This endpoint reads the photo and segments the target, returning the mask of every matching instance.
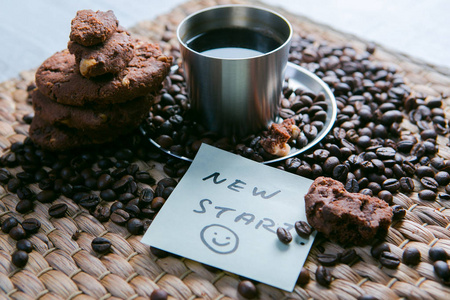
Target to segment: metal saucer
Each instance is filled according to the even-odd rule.
[[[324,93],[326,101],[328,105],[327,116],[324,126],[315,139],[311,141],[305,146],[298,149],[292,146],[290,153],[285,156],[262,162],[264,164],[269,164],[287,159],[288,158],[295,156],[311,148],[321,141],[326,136],[333,126],[335,122],[337,114],[337,107],[336,100],[332,92],[326,83],[313,73],[304,68],[289,62],[287,65],[285,76],[288,80],[289,87],[294,90],[298,88],[308,91],[315,93],[313,94]],[[162,151],[174,157],[187,161],[192,162],[192,159],[187,157],[178,155],[168,150],[163,148],[155,141],[151,138],[148,138],[150,142]],[[141,125],[140,131],[145,135],[147,134]]]

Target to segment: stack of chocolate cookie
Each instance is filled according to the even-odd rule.
[[[32,98],[35,115],[30,127],[30,138],[43,148],[54,151],[61,151],[86,145],[108,142],[135,129],[148,114],[152,98],[151,94],[159,90],[162,82],[169,72],[172,61],[171,57],[164,56],[157,45],[145,42],[132,37],[125,29],[119,26],[113,11],[104,12],[84,10],[78,12],[72,23],[68,49],[56,53],[45,61],[36,71],[36,82],[37,88],[33,93]]]

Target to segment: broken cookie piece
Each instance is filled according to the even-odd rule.
[[[118,25],[118,21],[111,10],[105,12],[99,11],[95,12],[91,10],[81,10],[77,12],[76,17],[72,21],[71,25],[70,40],[84,46],[92,46],[104,42],[116,32]]]
[[[76,63],[80,71],[81,75],[88,78],[103,75],[109,73],[116,74],[125,69],[134,56],[134,45],[130,34],[122,28],[121,28],[103,43],[91,47],[87,47],[72,41],[69,41],[68,46],[70,53],[75,55]]]
[[[281,124],[275,123],[272,124],[269,130],[269,135],[261,140],[261,144],[265,151],[273,155],[278,156],[284,156],[288,155],[291,149],[288,143],[288,140],[297,138],[301,130],[295,125],[295,121],[292,119],[285,119]]]
[[[387,203],[375,197],[357,193],[350,193],[346,191],[342,183],[333,179],[324,177],[319,177],[314,181],[305,197],[305,206],[308,223],[318,231],[322,233],[328,238],[342,244],[352,243],[358,245],[362,245],[372,242],[374,238],[382,236],[386,234],[392,220],[393,214],[391,209]]]

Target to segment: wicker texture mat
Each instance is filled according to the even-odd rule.
[[[19,200],[17,195],[0,186],[0,221],[14,215],[19,221],[32,217],[38,219],[42,225],[41,230],[30,238],[36,249],[30,253],[29,263],[23,269],[17,268],[11,263],[11,254],[15,249],[16,241],[0,230],[0,299],[148,299],[155,288],[165,289],[173,299],[217,299],[242,298],[237,291],[238,284],[242,280],[239,276],[211,268],[190,260],[171,256],[160,258],[153,255],[147,246],[140,243],[141,236],[132,235],[124,228],[109,221],[102,223],[70,199],[61,196],[54,203],[66,203],[69,208],[65,218],[50,218],[47,211],[51,204],[36,202],[34,211],[25,215],[16,212],[15,207]],[[419,185],[416,181],[416,191],[407,195],[396,192],[393,202],[408,210],[404,219],[393,223],[386,238],[392,252],[401,257],[404,247],[415,246],[422,254],[421,263],[415,266],[401,265],[396,269],[385,268],[370,254],[371,246],[352,247],[362,259],[349,265],[339,264],[330,268],[334,280],[328,288],[315,282],[314,274],[319,264],[317,254],[324,251],[328,253],[341,253],[346,249],[322,238],[316,240],[305,266],[311,273],[311,282],[304,286],[297,285],[291,294],[263,284],[256,284],[260,299],[355,299],[364,294],[369,294],[379,299],[450,299],[450,288],[442,284],[434,271],[432,262],[428,256],[428,250],[433,246],[440,246],[450,253],[449,208],[450,202],[440,200],[429,202],[420,200],[417,195]],[[0,83],[0,154],[8,153],[12,143],[24,141],[28,133],[28,126],[22,118],[32,112],[27,90],[34,82],[34,72],[23,72],[20,79]],[[431,68],[414,62],[404,56],[378,48],[372,59],[384,64],[396,67],[414,93],[435,96],[450,95],[450,77],[437,72]],[[177,25],[185,16],[202,8],[219,4],[256,2],[200,0],[186,3],[178,7],[168,14],[140,24],[131,30],[135,33],[158,42],[167,53],[176,42],[174,31]],[[366,49],[366,42],[285,12],[281,12],[293,23],[295,32],[303,36],[312,35],[317,40],[341,45],[348,44],[358,51]],[[141,170],[148,170],[156,180],[166,177],[162,163],[150,160],[141,160],[136,162]],[[91,248],[91,240],[101,235],[112,242],[113,252],[105,255],[96,254]],[[450,152],[447,147],[448,137],[439,136],[437,142],[439,149],[438,156],[450,160]],[[417,126],[404,119],[401,125],[402,130],[418,133]],[[14,175],[22,171],[19,166],[9,170]],[[29,188],[36,193],[40,191],[36,183]],[[447,113],[450,106],[447,98],[444,109]],[[147,185],[139,184],[141,189]]]

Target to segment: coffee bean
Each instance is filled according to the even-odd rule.
[[[408,161],[404,161],[402,164],[402,168],[408,176],[413,176],[415,173],[415,168],[413,163]]]
[[[111,159],[107,158],[104,158],[100,159],[97,163],[98,167],[104,170],[105,169],[106,169],[110,168],[114,166],[114,164]]]
[[[151,208],[156,211],[157,211],[164,205],[165,201],[166,200],[162,197],[154,197],[151,203]]]
[[[318,266],[316,270],[315,277],[317,282],[321,285],[326,287],[330,285],[332,281],[332,277],[330,272],[327,267],[322,266]]]
[[[95,218],[101,222],[105,222],[108,221],[111,213],[110,210],[111,209],[107,206],[98,205],[92,214]]]
[[[16,193],[19,198],[19,199],[24,200],[29,200],[33,198],[34,194],[28,187],[22,186],[17,189]]]
[[[12,239],[17,240],[23,239],[26,237],[26,233],[22,226],[19,224],[15,226],[9,231],[9,235]]]
[[[291,233],[284,228],[282,227],[278,227],[277,230],[277,236],[280,241],[285,244],[289,244],[292,240],[292,236]]]
[[[410,246],[412,247],[407,247],[403,252],[402,258],[402,262],[405,264],[412,265],[416,265],[420,263],[421,258],[421,254],[417,248]]]
[[[439,186],[439,185],[436,180],[433,179],[435,178],[428,177],[424,177],[420,179],[420,182],[424,187],[425,188],[433,191],[436,192]]]
[[[444,282],[448,282],[450,279],[450,270],[448,265],[446,261],[439,260],[433,263],[434,270],[437,276],[443,280]]]
[[[34,218],[28,218],[24,220],[23,220],[21,225],[22,225],[23,228],[27,233],[32,234],[37,233],[41,226],[41,222],[38,220]]]
[[[118,209],[122,209],[124,208],[124,204],[120,202],[115,201],[117,202],[114,202],[110,207],[110,209],[111,213],[112,213]]]
[[[425,189],[426,190],[421,190],[418,194],[419,199],[427,201],[434,201],[436,198],[436,192],[435,192],[431,190]]]
[[[349,170],[348,166],[343,164],[337,164],[333,169],[332,173],[332,177],[337,180],[341,181],[341,182],[346,180]]]
[[[380,300],[374,296],[365,294],[366,295],[362,295],[357,298],[357,300]]]
[[[379,259],[382,253],[383,252],[387,251],[388,253],[390,250],[389,245],[385,243],[381,243],[381,244],[374,245],[371,249],[371,254],[374,258]]]
[[[131,203],[131,200],[124,208],[125,211],[129,213],[130,217],[130,218],[134,218],[139,216],[141,211],[140,210],[138,206]]]
[[[176,186],[178,182],[173,178],[169,177],[166,177],[158,181],[157,186],[162,186],[163,188],[168,187],[174,187]]]
[[[152,222],[152,219],[143,219],[143,231],[146,232],[149,228]],[[153,219],[153,214],[152,217]]]
[[[168,199],[170,195],[173,191],[175,187],[165,187],[163,191],[161,197],[165,198],[163,199]]]
[[[169,256],[169,253],[165,251],[158,248],[152,247],[151,245],[150,250],[150,252],[155,256],[159,258],[164,258]]]
[[[111,221],[115,223],[120,225],[124,225],[130,218],[130,217],[129,213],[122,209],[117,209],[113,211],[110,217]]]
[[[20,180],[16,178],[12,178],[8,180],[7,188],[11,193],[15,193],[22,184],[21,180]]]
[[[373,194],[372,190],[368,188],[365,188],[361,190],[360,193],[364,195],[371,196],[373,196]]]
[[[433,177],[435,176],[435,172],[434,171],[431,167],[427,166],[419,166],[416,170],[416,174],[419,178],[428,177]]]
[[[399,180],[400,188],[403,192],[410,193],[414,191],[415,185],[413,179],[409,177],[401,177]]]
[[[359,192],[359,185],[357,180],[355,179],[348,179],[345,184],[345,188],[348,192],[353,193],[355,193]]]
[[[336,265],[339,261],[339,255],[333,254],[324,254],[320,253],[318,254],[317,255],[317,259],[320,264],[324,266],[332,266]]]
[[[28,183],[32,182],[34,177],[33,175],[27,172],[20,172],[16,174],[17,180],[18,178],[21,182]]]
[[[390,269],[395,269],[399,266],[400,262],[400,259],[396,255],[391,252],[385,251],[383,251],[380,256],[379,259],[380,263],[385,267],[389,268]]]
[[[439,197],[440,200],[450,200],[450,194],[444,193],[439,193],[438,197]]]
[[[136,181],[148,184],[150,185],[155,183],[155,180],[148,172],[144,171],[138,171],[137,173],[136,171],[135,177]]]
[[[30,200],[20,200],[16,205],[15,210],[20,213],[24,214],[31,211],[31,209],[32,211],[34,206],[32,201]]]
[[[382,160],[391,159],[395,157],[396,151],[391,147],[381,147],[376,150],[376,154],[378,158]]]
[[[117,200],[117,194],[111,189],[105,189],[100,192],[100,196],[102,200],[110,202],[116,200]]]
[[[323,170],[326,174],[330,174],[331,175],[333,170],[340,162],[338,158],[333,156],[331,156],[324,162],[323,166]]]
[[[251,299],[256,297],[258,294],[257,288],[256,287],[251,281],[247,280],[242,280],[238,285],[237,290],[239,294],[243,297],[247,299]]]
[[[56,218],[60,218],[64,217],[68,209],[68,208],[67,204],[63,203],[59,203],[51,206],[48,210],[48,214],[52,217]]]
[[[24,252],[30,253],[33,249],[33,245],[29,240],[25,239],[20,239],[22,240],[18,240],[16,244],[16,248],[19,250],[26,251]]]
[[[52,190],[43,190],[36,195],[36,200],[42,203],[50,203],[57,199],[57,194]]]
[[[131,234],[137,235],[142,234],[143,230],[143,221],[137,218],[133,218],[128,221],[126,226],[128,230]]]
[[[117,151],[116,151],[114,155],[117,160],[121,160],[130,161],[133,159],[134,155],[132,150],[127,148],[124,148]]]
[[[148,188],[142,190],[140,195],[139,198],[141,204],[142,202],[142,205],[146,205],[151,204],[151,203],[154,198],[154,193],[152,189]]]
[[[382,200],[389,204],[392,204],[393,200],[393,196],[391,192],[384,190],[383,190],[379,192],[377,196]]]
[[[415,142],[411,140],[402,140],[397,143],[397,150],[400,152],[405,153],[409,153],[413,146],[414,146]]]
[[[80,206],[81,206],[89,210],[91,209],[95,209],[95,208],[100,202],[100,201],[99,197],[95,194],[89,194],[82,197],[79,202]]]
[[[439,185],[441,186],[445,186],[450,183],[450,174],[448,172],[440,171],[435,174],[434,178]]]
[[[11,177],[11,174],[9,170],[3,168],[1,169],[0,170],[0,182],[3,183],[7,183]]]
[[[400,184],[398,180],[394,178],[390,178],[383,181],[382,185],[383,189],[384,189],[392,193],[394,193],[400,188]]]
[[[133,194],[129,193],[125,193],[127,192],[120,194],[118,197],[118,201],[122,202],[123,203],[127,203],[131,200],[136,198]]]
[[[126,175],[127,173],[126,168],[122,167],[117,167],[117,168],[113,170],[110,174],[113,178],[118,179],[116,178],[120,178]]]
[[[375,182],[370,182],[367,187],[369,189],[373,191],[371,192],[375,195],[379,193],[379,191],[380,193],[382,189],[380,185],[381,184],[379,184]]]
[[[61,187],[61,192],[65,197],[72,198],[74,196],[74,192],[73,187],[71,184],[63,184]],[[73,200],[76,202],[77,202],[74,198]]]
[[[402,207],[399,205],[394,205],[393,207],[392,205],[393,218],[397,220],[404,218],[406,215],[406,210]]]
[[[310,280],[310,274],[308,270],[304,267],[303,267],[299,275],[296,283],[302,286],[306,285]]]
[[[420,133],[421,137],[422,140],[433,139],[435,140],[437,138],[437,134],[435,130],[433,129],[426,129],[428,130],[424,130]]]
[[[431,158],[430,163],[435,169],[440,170],[445,166],[444,159],[440,157],[436,156],[436,157]]]
[[[369,173],[371,174],[367,174],[367,177],[369,181],[375,182],[381,185],[386,179],[387,181],[387,177],[383,174],[379,175],[381,174]]]
[[[305,239],[308,239],[311,234],[313,230],[311,227],[307,222],[303,221],[297,221],[295,224],[295,230],[297,234],[301,237]]]
[[[313,155],[315,160],[321,161],[322,162],[326,160],[329,157],[330,153],[328,150],[322,149],[318,149],[314,151]]]
[[[355,250],[353,249],[348,249],[341,253],[339,257],[340,262],[344,263],[345,264],[349,264],[356,260],[357,259],[359,259],[359,257]]]
[[[9,217],[3,221],[2,224],[1,228],[2,232],[7,233],[9,233],[11,229],[18,225],[19,224],[18,220],[14,217]]]
[[[429,249],[429,257],[432,261],[436,261],[440,260],[445,261],[448,259],[448,256],[445,250],[441,247],[436,246]]]
[[[110,252],[112,247],[111,243],[108,239],[101,237],[97,237],[92,240],[91,245],[92,248],[96,253],[103,254]]]
[[[108,189],[113,185],[114,181],[113,177],[111,175],[107,174],[102,174],[98,179],[96,182],[96,186],[98,190],[102,191],[103,190]]]
[[[156,289],[151,293],[150,298],[150,300],[167,300],[168,298],[168,293],[165,291],[161,289]]]
[[[11,260],[14,265],[19,268],[22,268],[27,264],[28,260],[28,253],[22,250],[16,250],[12,255],[12,260]]]
[[[127,189],[129,184],[133,179],[130,175],[126,175],[117,181],[113,183],[112,188],[118,194],[126,192]]]

